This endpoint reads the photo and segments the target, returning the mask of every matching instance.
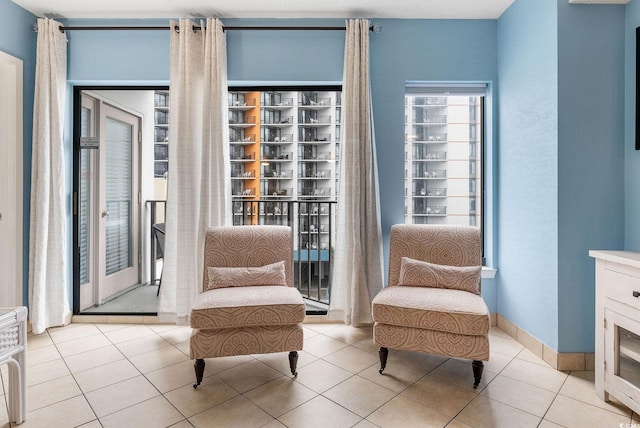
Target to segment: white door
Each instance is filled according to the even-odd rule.
[[[22,61],[0,51],[0,273],[0,306],[18,306],[23,304],[23,269],[22,265],[23,237],[23,152],[22,117],[23,113],[22,90]]]
[[[79,167],[78,218],[78,241],[79,261],[80,307],[81,311],[100,305],[139,283],[140,261],[140,234],[139,159],[140,147],[139,138],[140,118],[93,97],[82,94],[80,125],[81,137]]]
[[[100,118],[99,180],[97,201],[98,247],[97,261],[99,287],[99,304],[139,283],[139,274],[141,258],[139,241],[140,235],[139,151],[139,136],[140,118],[107,104],[102,104]]]

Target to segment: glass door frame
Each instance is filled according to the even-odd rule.
[[[72,86],[73,98],[73,176],[72,211],[73,226],[72,237],[72,263],[72,278],[73,282],[72,305],[73,315],[86,314],[92,314],[89,312],[82,312],[80,308],[80,264],[79,231],[80,224],[79,211],[80,177],[79,173],[81,152],[80,146],[81,126],[82,99],[83,91],[97,91],[104,90],[123,91],[132,90],[144,91],[169,90],[168,86],[157,85],[143,86],[128,86],[116,85],[112,86],[104,85],[76,85]],[[119,312],[117,313],[109,313],[109,315],[156,315],[143,312]],[[99,315],[105,315],[103,312]]]

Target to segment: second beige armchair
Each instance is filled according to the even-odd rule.
[[[386,367],[388,348],[422,352],[444,356],[473,360],[474,389],[480,383],[484,364],[489,358],[489,338],[490,318],[489,311],[480,293],[481,255],[480,233],[478,228],[469,226],[429,225],[394,225],[390,231],[389,283],[374,299],[372,303],[374,326],[374,343],[379,346],[380,374]]]
[[[202,382],[206,358],[241,355],[289,352],[290,373],[296,375],[298,352],[303,348],[303,331],[301,324],[305,316],[305,304],[299,291],[293,287],[293,258],[291,229],[286,226],[233,226],[212,228],[207,232],[204,251],[203,290],[194,303],[191,313],[190,322],[193,329],[190,341],[190,355],[195,361],[196,380],[194,389]]]

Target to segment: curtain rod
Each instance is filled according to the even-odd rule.
[[[317,26],[310,27],[300,26],[226,26],[223,27],[224,31],[245,30],[263,30],[261,31],[282,30],[309,31],[313,30],[320,31],[344,31],[347,27],[339,27]],[[172,26],[58,26],[61,32],[77,30],[170,30]],[[369,30],[374,33],[378,33],[382,31],[382,27],[379,23],[369,26]],[[194,26],[193,30],[200,30],[201,26]],[[34,24],[33,28],[37,33],[37,25]],[[177,30],[177,26],[173,27]]]

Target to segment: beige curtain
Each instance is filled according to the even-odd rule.
[[[342,320],[345,324],[358,325],[371,323],[371,301],[383,286],[383,265],[376,153],[371,104],[369,61],[369,21],[365,19],[347,20],[346,28],[343,91],[343,133],[341,146],[339,187],[336,226],[339,239],[335,252],[330,304],[328,315],[329,319]]]
[[[170,114],[169,163],[164,267],[158,312],[161,320],[172,320],[182,324],[187,322],[193,300],[201,290],[204,240],[206,228],[231,224],[231,190],[227,180],[230,175],[229,147],[226,143],[228,132],[228,111],[226,57],[226,39],[221,22],[215,18],[197,23],[182,18],[179,22],[171,22],[171,28],[179,27],[179,31],[171,30]],[[202,27],[196,31],[195,26]]]
[[[66,36],[59,29],[60,23],[50,19],[38,19],[37,49],[33,127],[30,229],[29,276],[29,316],[34,334],[43,333],[48,327],[69,324],[71,316],[68,296],[67,233],[66,174],[64,158],[63,131],[64,124],[67,60]]]

